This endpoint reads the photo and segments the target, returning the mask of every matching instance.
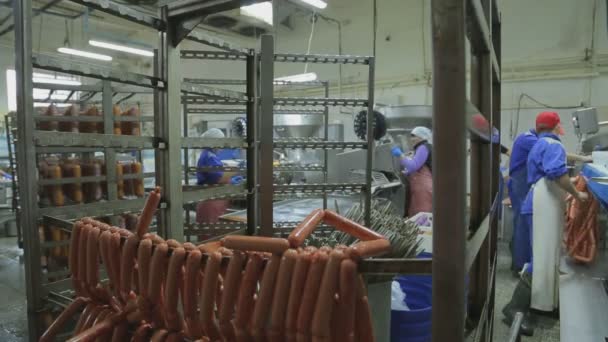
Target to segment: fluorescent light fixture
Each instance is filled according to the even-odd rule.
[[[271,2],[263,2],[245,6],[241,7],[240,10],[241,15],[252,17],[265,22],[270,25],[273,25],[273,8]]]
[[[16,84],[16,71],[12,69],[6,69],[7,94],[8,110],[11,111],[17,111]]]
[[[293,83],[302,82],[308,82],[317,80],[317,74],[313,72],[309,73],[298,74],[284,77],[275,78],[275,81],[282,82],[295,82]]]
[[[68,48],[64,47],[61,47],[57,49],[58,52],[82,57],[94,59],[105,61],[112,61],[112,57],[111,56],[94,53],[85,51]]]
[[[154,52],[142,49],[130,47],[125,45],[118,44],[106,42],[95,40],[89,40],[89,45],[97,47],[109,49],[123,52],[128,53],[139,55],[147,57],[154,57]]]
[[[298,0],[300,1],[307,4],[320,9],[324,9],[327,7],[327,3],[325,1],[321,0]]]

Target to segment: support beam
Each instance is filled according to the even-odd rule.
[[[433,92],[433,121],[434,125],[433,146],[433,176],[434,192],[442,195],[433,197],[434,233],[433,231],[433,259],[432,342],[464,342],[465,304],[464,300],[465,268],[466,196],[466,125],[465,120],[466,86],[464,0],[432,0],[431,7],[433,47],[433,73],[434,77]]]
[[[256,94],[258,76],[257,72],[258,70],[259,56],[252,51],[247,57],[246,64],[246,92],[248,99],[246,110],[247,126],[247,133],[246,137],[247,145],[247,192],[247,229],[246,231],[248,235],[254,235],[258,226],[258,218],[259,214],[257,185],[259,176],[257,171],[258,167],[258,147],[256,143],[258,136],[258,124],[259,118],[258,113],[257,92]]]
[[[260,122],[259,138],[260,142],[259,151],[260,160],[259,165],[259,194],[260,228],[259,235],[266,236],[271,236],[273,229],[273,197],[274,193],[273,180],[273,151],[274,147],[273,138],[273,124],[274,118],[273,107],[274,101],[273,97],[274,87],[274,43],[273,36],[264,34],[261,38],[260,61],[260,78],[259,82],[260,88],[260,104],[259,108]]]

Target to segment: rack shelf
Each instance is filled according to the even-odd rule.
[[[251,53],[248,49],[240,47],[234,44],[208,34],[197,31],[192,31],[186,38],[186,39],[223,50],[232,52],[237,54],[248,55]]]
[[[301,106],[335,106],[358,107],[366,107],[368,104],[368,100],[364,99],[348,98],[308,98],[286,97],[278,97],[274,99],[274,105]]]
[[[274,185],[274,193],[298,193],[300,192],[305,193],[326,193],[340,191],[351,192],[360,191],[366,188],[366,183],[328,183],[326,184],[307,184],[285,185]]]
[[[246,140],[242,138],[212,138],[190,137],[183,137],[182,140],[182,148],[241,148],[245,148],[248,146]]]
[[[187,83],[183,82],[181,88],[184,93],[223,98],[228,99],[232,99],[240,101],[247,101],[247,97],[245,93],[216,88],[210,87],[204,85]]]
[[[311,54],[306,55],[304,54],[294,54],[282,53],[280,54],[275,54],[274,58],[275,62],[306,63],[333,64],[357,64],[368,65],[371,58],[368,56],[360,56],[338,55],[333,55]]]
[[[274,148],[295,149],[344,149],[367,148],[367,142],[350,142],[328,141],[321,141],[315,140],[304,139],[300,140],[295,140],[283,141],[279,140],[274,142]]]
[[[39,214],[58,218],[69,219],[75,219],[88,216],[92,217],[109,216],[132,212],[137,212],[141,211],[145,203],[145,198],[137,198],[139,199],[119,200],[107,201],[59,207],[55,207],[39,208]]]
[[[195,59],[218,60],[228,60],[226,61],[235,60],[239,60],[243,61],[247,59],[247,55],[242,53],[237,53],[225,51],[210,51],[188,50],[181,50],[181,59]]]
[[[71,2],[83,5],[83,6],[104,12],[120,18],[159,30],[165,30],[165,23],[157,17],[135,10],[128,6],[105,0],[70,0]]]
[[[183,203],[186,204],[198,202],[213,199],[221,199],[238,197],[242,197],[248,195],[247,187],[243,184],[239,185],[230,185],[208,186],[200,186],[194,187],[188,186],[183,188]]]
[[[42,131],[34,131],[34,140],[37,146],[52,147],[86,147],[134,149],[145,149],[164,148],[164,143],[159,139],[154,137],[119,135],[91,133],[76,133],[64,132]]]
[[[182,103],[189,104],[201,104],[222,105],[246,105],[248,101],[244,99],[226,98],[216,98],[200,96],[186,95],[182,97]]]

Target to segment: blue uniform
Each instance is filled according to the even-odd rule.
[[[515,139],[511,153],[509,168],[510,179],[508,185],[509,194],[513,211],[512,261],[512,270],[520,270],[525,264],[531,260],[530,235],[529,225],[523,219],[521,215],[521,206],[529,190],[529,185],[527,179],[527,162],[530,151],[539,139],[534,129],[530,129],[529,131],[521,134]]]
[[[239,149],[222,149],[218,151],[217,150],[216,156],[221,160],[228,160],[239,159],[241,158],[241,154]]]
[[[197,167],[219,167],[223,166],[222,162],[216,155],[216,154],[209,150],[203,150],[200,155],[197,163]],[[223,175],[223,171],[203,172],[199,171],[196,173],[197,179],[197,185],[208,185],[217,184]]]
[[[567,167],[567,157],[566,152],[558,136],[552,133],[541,133],[537,143],[529,153],[527,170],[528,176],[528,183],[531,187],[522,205],[521,211],[522,215],[522,221],[529,226],[530,250],[532,250],[532,239],[533,205],[534,189],[532,186],[542,178],[546,178],[549,180],[556,180],[568,172]],[[532,260],[530,260],[530,267],[527,271],[532,273]]]

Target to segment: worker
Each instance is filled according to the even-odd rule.
[[[522,272],[522,278],[514,291],[512,299],[502,311],[509,325],[517,312],[524,312],[524,318],[521,328],[522,334],[531,335],[534,329],[530,314],[529,308],[550,312],[557,308],[558,302],[558,272],[561,241],[561,235],[564,225],[565,199],[564,191],[570,194],[580,201],[586,201],[588,197],[587,193],[577,191],[570,179],[567,168],[567,155],[559,137],[563,132],[559,116],[556,112],[541,112],[536,119],[536,132],[538,140],[529,153],[527,161],[527,180],[530,188],[521,206],[521,213],[520,222],[530,226],[532,234],[532,255],[531,268],[527,263]]]
[[[228,200],[218,199],[220,200],[207,200],[197,204],[196,213],[196,221],[199,223],[215,223],[219,221],[219,217],[224,214],[228,206]],[[239,184],[244,180],[242,176],[236,175],[232,173],[219,170],[200,170],[196,172],[197,181],[197,185],[235,184]],[[200,155],[197,164],[197,168],[212,167],[222,167],[223,165],[221,161],[216,154],[219,151],[216,149],[204,148]],[[224,138],[223,132],[216,128],[211,128],[201,135],[202,138]]]
[[[413,129],[410,134],[410,146],[412,146],[414,151],[413,156],[406,156],[399,146],[392,147],[392,155],[398,158],[403,169],[403,174],[407,177],[409,184],[408,191],[409,189],[408,207],[406,212],[406,216],[411,217],[420,212],[432,212],[432,192],[433,187],[432,180],[432,134],[431,130],[425,127],[419,126]]]
[[[538,135],[536,129],[532,129],[517,136],[513,143],[509,167],[509,178],[508,189],[513,215],[513,230],[511,242],[512,262],[511,267],[513,272],[519,272],[526,263],[530,262],[531,254],[530,232],[526,222],[521,221],[521,205],[530,188],[527,179],[527,163],[529,152],[538,140]],[[591,157],[572,154],[567,154],[568,162],[591,162]],[[541,114],[546,115],[550,114],[539,113],[539,119]]]

